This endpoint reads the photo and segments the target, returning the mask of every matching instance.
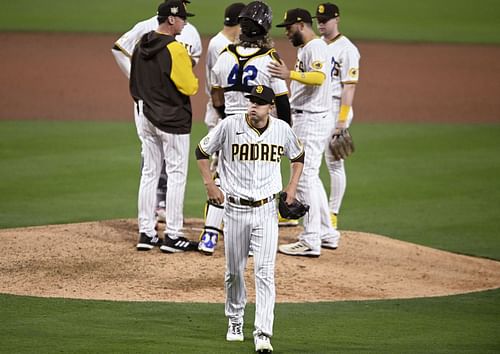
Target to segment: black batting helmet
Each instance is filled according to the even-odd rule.
[[[264,35],[268,32],[271,27],[272,21],[272,10],[268,5],[261,1],[253,1],[248,4],[241,12],[239,16],[240,23],[245,22],[244,19],[248,19],[255,23],[260,28],[260,32],[254,27],[252,32],[259,32],[257,33],[244,33],[251,38],[252,34],[260,35]],[[246,31],[245,30],[242,25],[242,32]]]

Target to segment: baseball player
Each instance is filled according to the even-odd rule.
[[[256,352],[272,352],[273,348],[270,341],[273,331],[275,296],[275,284],[274,275],[278,238],[277,208],[275,201],[276,194],[282,189],[282,181],[280,164],[283,154],[291,160],[291,176],[290,181],[284,190],[287,194],[287,203],[292,203],[295,199],[296,188],[303,167],[304,151],[301,143],[288,124],[268,115],[275,97],[273,91],[269,87],[258,85],[246,96],[251,99],[246,112],[228,116],[205,137],[201,140],[196,151],[199,167],[209,200],[213,203],[221,204],[225,202],[224,215],[225,257],[226,261],[225,282],[226,295],[225,314],[229,318],[226,337],[227,341],[244,341],[243,324],[246,295],[244,275],[249,247],[253,248],[255,265],[256,303],[254,339]],[[215,184],[210,173],[208,157],[216,151],[220,153],[219,161],[220,187]]]
[[[247,101],[244,95],[248,93],[256,85],[263,85],[271,87],[276,95],[276,114],[280,119],[290,122],[290,105],[288,99],[288,89],[285,80],[272,77],[268,69],[268,64],[273,61],[278,61],[279,57],[268,34],[272,21],[272,12],[268,5],[260,1],[253,1],[244,8],[239,15],[239,23],[241,27],[240,41],[234,45],[229,45],[221,52],[214,65],[210,74],[211,84],[211,95],[214,108],[221,119],[226,115],[245,113],[247,109]],[[214,205],[207,202],[205,227],[199,242],[199,250],[206,254],[213,254],[220,233],[223,211],[223,205]]]
[[[336,120],[335,129],[339,130],[350,127],[353,117],[352,105],[359,76],[359,69],[360,53],[354,44],[346,37],[339,32],[340,11],[337,5],[330,3],[323,3],[318,6],[316,11],[317,27],[323,39],[328,45],[328,53],[332,67],[330,77],[332,84],[332,113]],[[330,176],[331,189],[330,187],[329,209],[332,225],[337,231],[337,218],[346,187],[346,176],[343,158],[336,162],[328,146],[325,150],[325,160]],[[337,245],[336,239],[340,237],[339,231],[334,238],[322,239],[322,247],[335,249]]]
[[[130,76],[130,61],[135,46],[143,35],[157,28],[158,24],[156,15],[148,19],[137,23],[134,27],[124,34],[115,42],[112,53],[118,65],[124,74],[129,78]],[[180,34],[176,36],[176,40],[182,44],[187,49],[192,61],[193,67],[199,60],[202,53],[202,44],[200,36],[197,30],[191,23],[187,22],[184,28]],[[165,222],[165,207],[164,203],[166,192],[166,187],[167,183],[166,178],[165,168],[163,167],[157,191],[157,205],[156,212],[158,221]],[[134,106],[134,115],[136,121],[137,119],[137,110]],[[191,2],[188,0],[183,0],[184,5]]]
[[[297,199],[310,206],[309,213],[304,219],[304,231],[299,237],[299,241],[291,244],[279,246],[279,251],[288,255],[318,257],[321,252],[321,239],[334,237],[336,230],[332,227],[328,210],[328,201],[325,189],[319,176],[319,171],[326,144],[333,126],[333,118],[329,112],[331,108],[331,86],[328,77],[330,73],[330,64],[327,55],[327,46],[325,42],[316,36],[312,27],[312,18],[309,12],[304,9],[297,8],[286,11],[284,22],[276,26],[286,28],[286,35],[293,45],[298,48],[295,70],[290,71],[282,61],[270,63],[269,69],[272,74],[283,79],[291,79],[291,102],[293,130],[303,143],[307,158],[297,191]]]
[[[168,187],[165,200],[167,208],[165,234],[160,250],[167,253],[180,252],[197,249],[197,244],[192,243],[183,236],[183,207],[189,157],[189,141],[192,122],[192,110],[189,96],[194,95],[198,89],[198,81],[193,72],[191,60],[184,46],[175,40],[175,35],[179,34],[185,24],[186,18],[189,14],[180,0],[169,0],[158,7],[158,29],[144,35],[134,50],[131,62],[130,91],[138,109],[137,129],[141,144],[144,162],[141,174],[138,202],[138,212],[139,239],[137,250],[149,250],[160,243],[156,233],[154,212],[156,203],[156,191],[163,161],[165,161]]]
[[[240,34],[240,29],[238,17],[245,6],[243,3],[234,3],[225,8],[224,21],[224,26],[222,30],[210,40],[206,54],[205,69],[206,80],[205,83],[205,89],[206,93],[209,97],[206,108],[205,121],[209,131],[215,127],[221,119],[218,113],[213,106],[211,95],[212,68],[221,52],[229,45],[237,41]],[[199,250],[206,255],[213,255],[219,235],[222,234],[221,226],[223,211],[223,206],[211,204],[207,202],[205,209],[205,225],[201,235],[200,234]],[[218,159],[217,153],[212,156],[211,171],[215,175]],[[218,183],[217,177],[216,182]]]

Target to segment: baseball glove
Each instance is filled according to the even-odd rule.
[[[336,161],[341,159],[345,159],[354,152],[354,145],[352,137],[347,129],[342,129],[337,133],[333,134],[329,144],[329,147]]]
[[[300,202],[296,200],[291,204],[286,203],[287,192],[281,192],[279,196],[279,212],[282,217],[288,219],[298,219],[305,215],[309,211],[309,206]]]

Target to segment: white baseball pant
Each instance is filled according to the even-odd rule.
[[[167,177],[166,210],[166,222],[165,233],[174,237],[183,236],[183,208],[189,158],[189,150],[190,134],[172,134],[162,131],[154,126],[142,113],[142,101],[139,101],[138,108],[139,114],[136,122],[138,134],[141,141],[144,160],[139,190],[138,207],[138,216],[139,232],[143,232],[150,236],[156,235],[155,224],[156,192],[161,171],[162,161],[165,160]]]

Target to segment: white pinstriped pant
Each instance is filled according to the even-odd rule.
[[[305,154],[304,168],[297,187],[297,199],[309,205],[310,207],[309,211],[304,218],[304,230],[299,239],[308,244],[313,250],[321,250],[321,238],[336,233],[331,224],[328,205],[328,199],[322,182],[320,178],[319,173],[325,147],[334,123],[330,112],[314,113],[308,112],[298,113],[294,112],[292,116],[293,120],[293,124],[292,128],[304,146]]]
[[[332,213],[338,214],[340,209],[343,197],[345,193],[347,181],[343,159],[335,161],[332,153],[329,148],[329,140],[328,138],[325,150],[325,162],[330,175],[330,186],[329,209]],[[334,120],[336,119],[340,110],[340,105],[341,101],[340,98],[333,98],[332,107],[333,107],[331,113]],[[353,118],[353,111],[351,107],[347,121],[348,128]],[[333,127],[330,136],[334,134],[335,127]]]
[[[143,109],[139,108],[139,114],[136,120],[137,131],[141,142],[144,161],[140,183],[138,201],[138,218],[139,232],[143,232],[150,236],[156,235],[155,227],[156,221],[155,217],[156,199],[156,193],[163,160],[166,164],[167,183],[166,204],[166,222],[165,233],[172,236],[183,236],[183,208],[189,158],[189,152],[190,134],[172,134],[164,132],[154,126],[142,113]]]
[[[263,333],[272,337],[273,331],[275,296],[275,265],[278,242],[278,224],[276,203],[272,201],[259,207],[240,206],[226,201],[224,219],[225,256],[226,260],[225,283],[226,296],[225,313],[228,318],[243,318],[246,301],[246,289],[244,279],[244,274],[248,257],[249,246],[251,245],[254,255],[254,267],[256,296],[255,333]]]

